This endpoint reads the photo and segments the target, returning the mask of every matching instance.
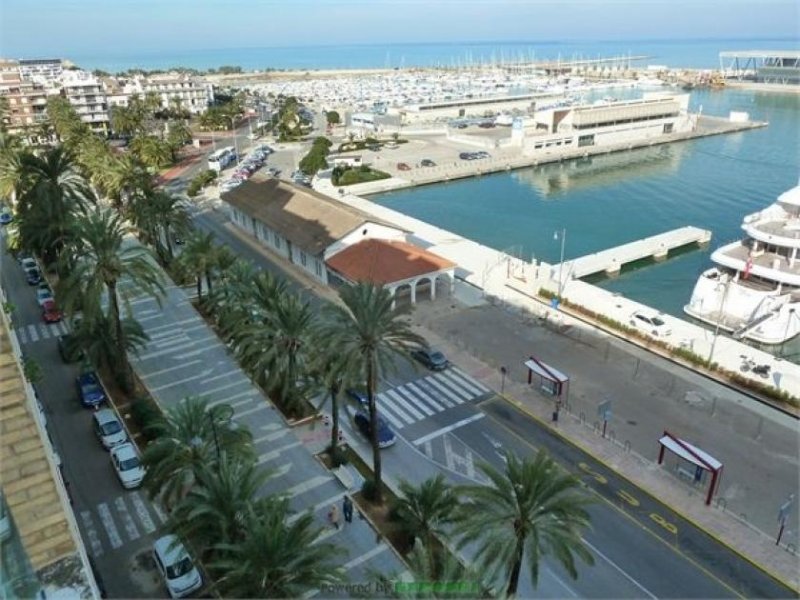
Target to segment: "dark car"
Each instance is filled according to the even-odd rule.
[[[106,395],[104,390],[100,383],[96,373],[92,371],[81,373],[76,379],[76,383],[78,388],[80,403],[85,407],[95,407],[106,401]]]
[[[28,285],[38,285],[42,280],[41,274],[38,268],[33,267],[25,270],[26,278]]]
[[[354,415],[354,422],[363,435],[369,439],[370,435],[370,423],[368,403],[368,398],[364,392],[352,388],[346,390],[346,394],[352,399],[356,401],[361,407]],[[396,435],[382,417],[378,413],[378,444],[380,448],[385,448],[391,446],[396,442]]]
[[[58,336],[58,347],[59,353],[63,361],[67,363],[71,363],[80,361],[84,358],[84,354],[76,338],[70,334]]]
[[[0,225],[6,225],[12,222],[13,221],[13,217],[11,213],[9,212],[4,212],[6,211],[0,213]]]
[[[478,126],[481,128],[493,128],[495,127],[495,123],[491,121],[483,121],[485,122],[481,122]]]
[[[449,366],[449,362],[442,352],[432,349],[421,349],[412,352],[412,356],[421,363],[432,370],[441,370],[445,369]]]
[[[429,159],[422,159],[420,163],[422,167],[432,167],[436,166],[436,164],[433,160]]]
[[[459,154],[459,158],[463,160],[474,160],[476,157],[474,153],[470,152],[462,152]]]

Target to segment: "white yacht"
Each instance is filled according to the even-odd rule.
[[[721,247],[712,253],[711,260],[717,265],[703,273],[696,284],[689,303],[683,309],[688,315],[732,333],[735,338],[746,338],[765,344],[779,344],[800,334],[800,185],[780,195],[775,203],[760,211],[746,216],[741,226],[747,236],[742,240]]]

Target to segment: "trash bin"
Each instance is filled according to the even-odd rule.
[[[553,298],[551,298],[550,304],[551,308],[556,309],[557,311],[559,304],[559,299],[555,297]]]
[[[559,413],[556,409],[552,414],[552,420],[553,422],[557,422],[558,421]]]

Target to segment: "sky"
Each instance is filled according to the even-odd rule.
[[[108,52],[112,54],[222,48],[308,46],[340,44],[512,41],[614,40],[727,39],[800,38],[800,2],[796,0],[353,0],[0,0],[0,57],[20,58]]]

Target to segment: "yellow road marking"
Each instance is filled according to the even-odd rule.
[[[678,531],[677,526],[673,523],[668,521],[663,517],[656,513],[651,513],[649,518],[674,535],[677,535]]]
[[[640,501],[632,495],[626,491],[622,490],[618,490],[617,495],[623,500],[632,506],[636,507],[640,506]]]

